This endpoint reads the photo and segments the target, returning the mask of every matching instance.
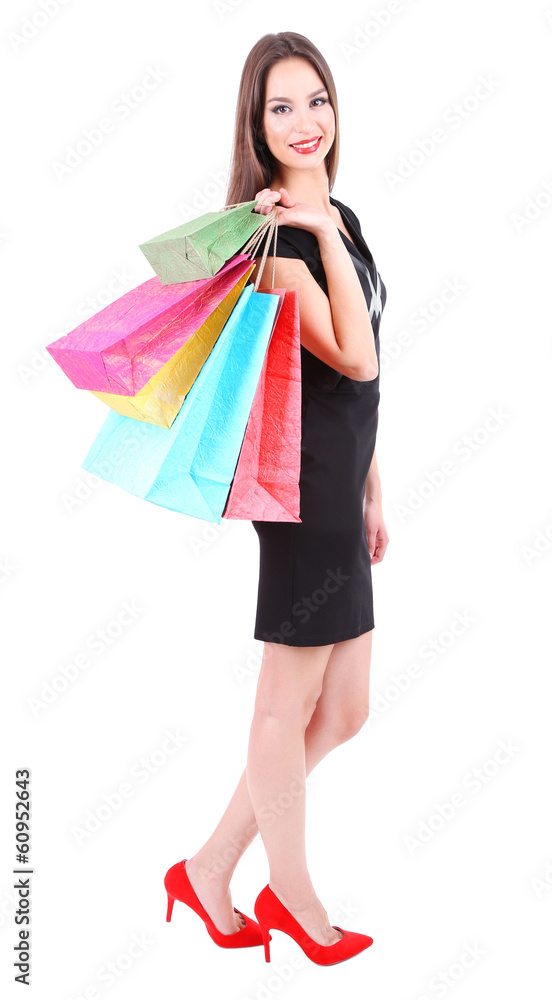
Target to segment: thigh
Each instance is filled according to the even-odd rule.
[[[299,712],[310,717],[322,692],[325,673],[335,644],[316,646],[292,646],[281,643],[273,643],[264,641],[263,655],[256,692],[255,708],[273,714],[294,714]]]
[[[368,714],[369,704],[369,688],[373,629],[357,637],[334,644],[324,673],[322,691],[317,703],[317,712],[333,716],[351,709],[358,710],[359,714]]]

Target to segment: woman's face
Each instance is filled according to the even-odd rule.
[[[288,169],[310,170],[323,164],[334,140],[335,132],[335,115],[329,101],[329,94],[315,68],[306,59],[295,57],[281,60],[272,66],[268,72],[266,80],[263,131],[269,149],[276,161]],[[305,149],[304,140],[316,140],[315,144]]]

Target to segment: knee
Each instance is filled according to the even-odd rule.
[[[334,722],[334,736],[336,744],[343,743],[351,739],[360,732],[367,721],[369,716],[369,705],[358,704],[347,708],[340,712]]]
[[[306,729],[315,711],[317,698],[315,694],[308,694],[301,698],[290,699],[284,695],[279,698],[272,693],[268,694],[258,691],[255,703],[255,714],[258,720],[266,721],[273,720],[285,725]]]

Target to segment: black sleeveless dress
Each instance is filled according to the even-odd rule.
[[[363,510],[365,483],[375,448],[380,394],[379,375],[371,381],[356,381],[336,371],[301,345],[302,387],[302,420],[299,522],[252,521],[260,542],[259,582],[254,638],[296,646],[314,646],[331,644],[355,637],[374,628],[371,568]],[[339,230],[356,269],[369,309],[379,364],[379,325],[387,294],[370,251],[363,238],[359,221],[351,209],[330,195],[330,203],[340,210],[345,226],[354,237],[354,244]],[[289,226],[278,226],[276,256],[303,259],[327,296],[328,289],[316,236],[309,231]],[[254,256],[262,256],[262,246]],[[267,253],[273,255],[273,242]]]

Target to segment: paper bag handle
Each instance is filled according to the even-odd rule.
[[[250,238],[243,247],[240,252],[246,255],[249,254],[253,255],[264,238],[267,236],[260,265],[257,274],[253,291],[257,291],[263,272],[269,247],[274,233],[274,245],[271,288],[274,288],[275,276],[275,265],[278,225],[278,214],[276,204],[272,204],[271,211],[264,217],[261,223]],[[225,205],[222,210],[237,207],[244,205],[251,204],[252,201]],[[255,204],[269,204],[271,203],[259,201]]]

